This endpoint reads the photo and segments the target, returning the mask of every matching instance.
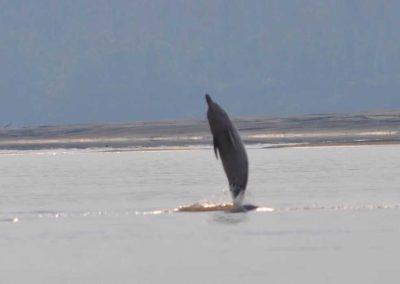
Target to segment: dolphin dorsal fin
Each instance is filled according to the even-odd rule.
[[[213,136],[213,140],[214,152],[217,160],[218,158],[218,151],[217,151],[219,147],[218,148],[218,143],[216,138],[217,137]]]

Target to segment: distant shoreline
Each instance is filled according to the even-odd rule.
[[[181,120],[179,121],[159,121],[105,124],[93,124],[50,126],[45,126],[16,129],[0,129],[0,150],[33,150],[37,149],[72,148],[82,149],[91,148],[127,149],[131,148],[182,147],[193,145],[211,145],[212,138],[206,120]],[[337,146],[378,145],[400,144],[400,110],[391,112],[343,114],[324,114],[271,118],[239,118],[234,120],[245,143],[249,145],[256,144],[269,144],[268,148],[308,147]]]
[[[391,145],[400,145],[400,141],[396,140],[390,141],[391,140],[385,141],[381,140],[379,141],[361,141],[347,142],[325,143],[319,143],[299,144],[283,145],[279,145],[268,147],[269,148],[298,148],[317,147],[347,147],[364,146]]]

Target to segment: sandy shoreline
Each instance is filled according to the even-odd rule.
[[[15,129],[0,129],[0,149],[7,150],[27,150],[38,149],[71,148],[83,149],[88,148],[116,148],[120,149],[173,147],[180,148],[193,145],[203,146],[210,146],[212,140],[206,120],[182,120],[180,121],[159,121],[106,124],[93,124],[50,126],[45,126]],[[322,114],[291,117],[269,118],[240,118],[234,120],[246,145],[265,144],[267,148],[289,147],[343,146],[400,144],[400,111],[354,114]]]

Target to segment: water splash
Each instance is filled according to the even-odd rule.
[[[47,210],[29,211],[7,212],[0,212],[0,222],[7,222],[16,224],[36,220],[47,219],[82,218],[115,217],[152,216],[165,214],[188,213],[201,213],[214,212],[225,213],[234,212],[234,207],[232,203],[197,202],[193,204],[180,206],[170,209],[158,209],[145,211],[131,210],[112,211],[110,210],[76,211],[55,211]],[[400,204],[350,204],[328,205],[322,205],[315,204],[311,205],[286,207],[279,207],[275,208],[264,206],[255,206],[250,210],[243,210],[238,212],[271,213],[277,214],[285,212],[327,211],[357,211],[390,210],[396,210],[400,209]]]

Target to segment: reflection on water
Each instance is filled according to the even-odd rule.
[[[219,224],[230,225],[235,225],[240,223],[247,222],[249,221],[248,216],[245,212],[235,213],[235,214],[223,212],[216,212],[212,214],[212,216],[211,221]]]

